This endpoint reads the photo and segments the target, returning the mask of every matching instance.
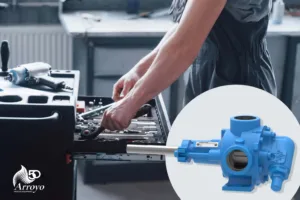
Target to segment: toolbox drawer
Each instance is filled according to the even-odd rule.
[[[158,157],[157,159],[151,156],[144,155],[142,159],[137,155],[131,155],[127,154],[126,149],[127,144],[163,145],[165,145],[170,128],[170,124],[163,100],[162,95],[158,95],[157,97],[147,102],[148,108],[143,116],[133,119],[130,125],[127,129],[127,134],[123,131],[113,131],[105,130],[97,135],[96,137],[90,138],[85,137],[85,132],[93,132],[101,123],[103,112],[93,113],[96,115],[91,115],[84,119],[77,118],[72,151],[77,157],[75,159],[107,160],[119,160],[131,161],[137,159],[138,161],[143,160],[165,160]],[[113,100],[107,97],[78,97],[78,101],[85,105],[85,112],[88,111],[94,110],[103,106],[111,104]]]
[[[161,181],[168,180],[168,176],[166,167],[164,162],[117,162],[119,161],[111,162],[100,161],[94,162],[88,161],[86,162],[79,162],[78,164],[79,172],[83,174],[83,180],[85,184],[104,184],[117,183],[132,182],[155,181]]]
[[[126,149],[127,141],[111,141],[105,142],[102,140],[97,139],[93,140],[78,140],[78,136],[75,136],[75,144],[73,152],[75,152],[75,159],[79,160],[78,165],[80,170],[83,174],[85,183],[102,184],[114,182],[150,181],[163,180],[168,180],[164,158],[161,156],[137,155],[133,155],[127,154]],[[163,140],[151,140],[139,141],[136,139],[137,144],[161,145],[165,145],[168,133],[170,129],[170,124],[164,103],[161,95],[148,102],[153,106],[153,118],[143,118],[140,120],[149,120],[151,119],[157,122],[158,131],[164,134]],[[108,104],[113,101],[109,98],[97,97],[79,97],[79,101],[92,102],[96,105],[99,104],[94,99],[104,102],[103,105]],[[108,171],[110,175],[107,176]]]

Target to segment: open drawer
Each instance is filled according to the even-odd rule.
[[[95,124],[97,125],[101,123],[102,113],[98,113],[84,120],[77,120],[74,136],[74,143],[72,151],[73,158],[78,159],[99,160],[121,160],[128,161],[137,160],[135,161],[145,160],[164,161],[163,157],[158,157],[127,154],[126,149],[127,144],[138,144],[161,145],[166,145],[167,136],[170,128],[170,124],[164,103],[161,95],[160,95],[146,104],[151,105],[151,110],[141,117],[132,120],[131,124],[126,131],[111,131],[105,130],[96,137],[92,139],[86,139],[81,137],[82,132],[89,129],[89,126]],[[107,105],[113,102],[111,98],[99,97],[79,97],[78,102],[84,102],[86,111],[88,111],[103,106]]]
[[[134,119],[128,129],[135,132],[133,133],[115,132],[105,131],[96,138],[92,139],[85,139],[81,138],[81,133],[85,128],[76,127],[74,135],[74,143],[72,151],[73,159],[78,161],[78,168],[83,171],[85,183],[127,182],[132,181],[166,180],[168,178],[165,167],[164,157],[162,156],[127,154],[126,149],[127,144],[138,144],[161,145],[165,145],[170,128],[170,124],[166,109],[161,95],[160,95],[148,102],[151,106],[151,111],[142,117]],[[111,98],[99,97],[79,97],[77,102],[83,102],[86,106],[85,110],[93,109],[101,105],[103,106],[113,102]],[[90,118],[84,122],[78,122],[77,126],[87,127],[89,123],[100,123],[102,115],[100,112],[100,114]]]

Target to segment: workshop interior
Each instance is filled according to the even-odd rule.
[[[168,9],[173,0],[3,0],[0,3],[0,51],[1,55],[0,90],[0,123],[2,127],[2,138],[0,142],[0,149],[4,152],[1,167],[0,198],[23,200],[81,200],[86,199],[93,200],[100,199],[115,200],[156,199],[173,200],[178,198],[169,182],[163,154],[174,153],[180,163],[197,158],[181,153],[183,148],[202,145],[201,141],[184,141],[180,147],[172,148],[165,147],[171,125],[183,107],[183,98],[188,76],[188,70],[167,89],[140,108],[128,128],[122,131],[107,131],[100,124],[104,111],[113,104],[112,95],[113,86],[118,79],[132,68],[141,58],[154,49],[169,29],[174,25]],[[267,36],[267,43],[275,73],[279,99],[289,108],[300,122],[300,0],[284,0],[283,12],[280,16],[276,3],[282,5],[282,0],[274,1]],[[281,139],[269,132],[269,128],[262,137],[273,138],[287,149],[291,161],[294,151],[293,142],[288,138]],[[286,172],[285,176],[264,187],[270,187],[275,191],[280,190],[283,181],[288,178],[290,172]],[[208,145],[220,145],[221,131],[220,138],[212,138]],[[255,121],[253,128],[265,129],[257,124],[259,117],[254,117]],[[216,164],[204,157],[198,162]],[[271,144],[265,144],[266,149],[270,148],[270,156],[273,152]],[[224,186],[223,190],[240,190],[236,188]],[[21,192],[28,191],[36,195],[25,195]],[[295,195],[294,200],[300,199],[300,191]],[[228,131],[227,138],[236,133]],[[254,186],[250,184],[247,190],[252,191]],[[288,162],[286,167],[290,169],[292,163]],[[20,181],[27,184],[20,185]],[[227,171],[229,178],[231,174]]]

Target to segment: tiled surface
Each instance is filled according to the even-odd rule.
[[[140,183],[129,183],[101,185],[87,185],[83,184],[81,172],[78,172],[77,187],[77,200],[179,200],[170,183],[168,182],[162,182]]]

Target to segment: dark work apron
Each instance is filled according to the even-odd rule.
[[[276,96],[277,96],[277,90],[274,75],[266,42],[266,35],[268,26],[269,16],[267,15],[254,22],[242,22],[236,19],[228,9],[224,9],[212,29],[209,35],[203,45],[189,72],[189,77],[186,89],[184,103],[186,104],[202,93],[210,89],[226,85],[238,84],[251,86],[262,89]],[[173,10],[174,21],[179,21],[185,5],[185,0],[174,0],[173,5]]]

